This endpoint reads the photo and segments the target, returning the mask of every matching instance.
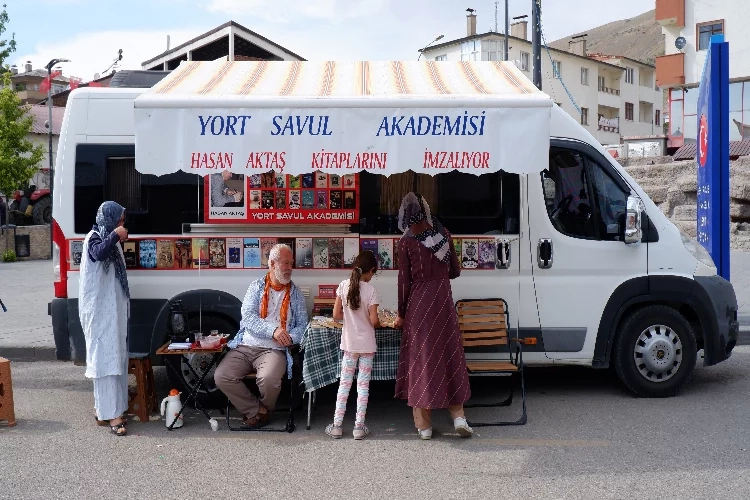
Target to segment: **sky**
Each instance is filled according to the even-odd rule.
[[[124,50],[119,69],[141,69],[141,63],[165,51],[168,34],[174,47],[226,22],[232,20],[309,60],[409,60],[418,58],[418,50],[442,33],[441,43],[466,36],[466,7],[477,11],[477,32],[488,32],[495,27],[495,0],[468,0],[460,3],[455,0],[127,0],[5,0],[10,20],[2,39],[15,32],[17,50],[6,63],[18,65],[21,72],[25,62],[30,60],[34,68],[44,67],[52,58],[63,58],[72,61],[62,65],[63,74],[89,81],[98,73],[104,74],[116,58],[119,49]],[[542,32],[549,42],[613,21],[636,16],[654,8],[655,0],[542,0]],[[532,0],[509,0],[509,16],[531,15]],[[502,0],[498,4],[498,31],[502,31],[504,23],[504,4]]]

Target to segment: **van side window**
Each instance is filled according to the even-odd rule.
[[[143,202],[141,179],[141,174],[135,168],[135,159],[131,157],[117,158],[109,157],[106,161],[106,191],[108,199],[117,203],[124,207],[128,212],[139,212],[145,210],[145,206]]]
[[[559,148],[551,148],[549,168],[541,173],[546,208],[552,224],[559,232],[575,238],[614,241],[620,240],[625,218],[628,195],[603,167],[590,157],[576,151]]]

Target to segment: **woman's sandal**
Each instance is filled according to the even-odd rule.
[[[109,420],[102,420],[98,419],[98,417],[95,412],[94,416],[97,426],[109,426]],[[128,421],[127,416],[127,412],[120,417],[123,421],[126,425]]]
[[[127,423],[123,421],[119,424],[110,426],[111,432],[117,436],[125,436],[127,433],[127,429],[126,427]]]

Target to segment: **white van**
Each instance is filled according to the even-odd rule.
[[[85,360],[85,348],[77,311],[79,244],[92,226],[98,205],[111,199],[126,207],[130,238],[151,253],[129,262],[131,302],[130,351],[152,353],[167,340],[166,322],[170,301],[180,299],[190,312],[191,328],[236,333],[239,324],[241,300],[249,283],[264,274],[262,263],[230,262],[229,254],[253,241],[287,241],[298,249],[294,280],[305,291],[311,311],[320,284],[335,284],[349,276],[345,260],[332,255],[323,266],[300,257],[309,241],[359,240],[355,248],[370,246],[381,254],[382,271],[373,279],[387,308],[396,309],[397,257],[391,253],[400,234],[394,227],[400,199],[408,191],[419,190],[454,237],[464,270],[452,283],[454,300],[501,297],[508,302],[512,332],[525,340],[524,360],[527,365],[579,365],[614,369],[631,392],[649,397],[671,396],[686,384],[702,349],[704,366],[714,365],[729,358],[738,337],[737,304],[733,286],[718,275],[709,254],[695,241],[680,232],[588,131],[536,89],[514,66],[503,63],[266,63],[186,62],[150,89],[118,88],[74,90],[70,95],[63,122],[54,178],[55,298],[50,306],[59,359],[70,359],[71,340],[76,361]],[[295,190],[298,172],[330,168],[336,160],[357,172],[356,187],[346,199],[358,217],[332,215],[342,220],[288,224],[277,214],[273,220],[258,214],[274,205],[272,194],[266,199],[263,187],[281,190],[287,213]],[[315,152],[338,151],[328,141],[367,152],[389,147],[407,129],[396,115],[429,108],[435,115],[423,131],[420,120],[412,122],[413,146],[400,146],[381,157],[331,155],[325,164]],[[216,212],[209,190],[211,167],[230,169],[238,186],[247,188],[243,201]],[[491,151],[494,168],[477,176],[474,169],[488,166],[481,153],[472,167],[470,151],[478,145]],[[225,250],[226,264],[201,261],[206,242]],[[255,191],[254,176],[271,168],[288,172]],[[329,172],[326,206],[331,209],[341,178]],[[361,122],[382,113],[385,132],[358,128]],[[186,366],[172,381],[179,388],[196,382]],[[498,354],[477,348],[466,350],[467,358],[490,359]],[[305,108],[311,116],[326,114],[314,126],[301,118],[294,110]],[[164,266],[152,252],[163,243],[171,256]],[[464,107],[487,108],[462,124],[450,118],[471,115]],[[313,150],[312,168],[299,166],[299,158]],[[467,125],[483,128],[484,138],[469,137]],[[259,157],[251,151],[285,151],[286,155]],[[209,375],[205,403],[217,396]],[[427,155],[432,146],[448,152],[447,156]],[[197,355],[183,362],[199,367],[203,359]],[[297,138],[278,137],[287,126]],[[317,128],[318,137],[298,137]],[[183,261],[190,245],[195,255]],[[236,219],[213,221],[222,214]],[[407,155],[424,155],[424,163]],[[423,171],[444,166],[440,173]]]

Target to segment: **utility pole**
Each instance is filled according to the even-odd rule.
[[[509,46],[508,48],[509,40],[509,7],[508,9],[509,0],[505,0],[505,26],[504,30],[505,32],[504,55],[504,60],[507,61],[509,60]]]
[[[540,90],[542,90],[541,52],[541,0],[532,0],[532,48],[533,70],[533,84]]]

